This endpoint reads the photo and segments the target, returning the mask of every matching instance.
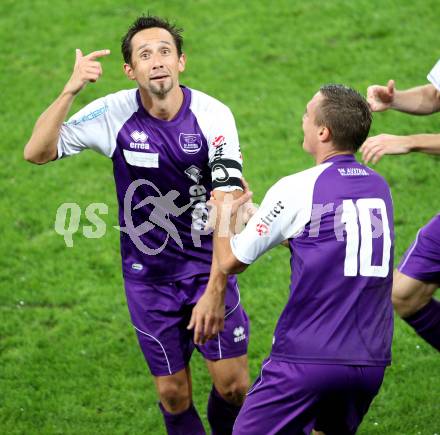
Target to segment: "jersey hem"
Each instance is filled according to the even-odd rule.
[[[405,267],[401,268],[398,267],[397,270],[402,274],[409,277],[419,281],[436,283],[440,282],[440,274],[438,273],[416,273],[409,271],[405,270]]]
[[[162,284],[174,281],[178,281],[195,276],[202,275],[209,275],[211,267],[210,265],[206,267],[205,271],[205,266],[201,267],[200,270],[195,273],[193,272],[181,273],[173,275],[168,276],[152,277],[146,277],[134,276],[123,272],[123,276],[124,280],[128,280],[128,281],[137,283],[146,284]]]
[[[335,358],[329,359],[321,358],[288,356],[280,354],[275,353],[271,353],[270,358],[277,361],[294,363],[298,363],[307,364],[307,363],[314,364],[345,365],[368,366],[379,366],[379,367],[391,365],[391,359],[383,360],[345,359],[339,359]]]

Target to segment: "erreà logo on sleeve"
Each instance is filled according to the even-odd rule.
[[[269,235],[271,225],[274,221],[281,213],[281,211],[285,208],[282,201],[278,201],[268,214],[261,218],[259,222],[256,226],[256,230],[259,236],[265,236]]]

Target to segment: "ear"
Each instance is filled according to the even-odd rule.
[[[322,126],[319,131],[318,133],[318,137],[320,142],[327,142],[331,140],[331,133],[330,129],[324,126]]]
[[[137,79],[135,77],[134,71],[131,65],[126,63],[123,66],[125,75],[126,75],[128,79],[133,80]]]
[[[179,59],[178,66],[178,68],[179,72],[183,72],[185,70],[186,60],[186,56],[183,52]]]

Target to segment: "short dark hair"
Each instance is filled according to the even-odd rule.
[[[182,54],[183,42],[182,32],[183,34],[183,29],[178,27],[167,20],[156,16],[142,15],[135,20],[121,40],[121,50],[125,63],[131,64],[132,49],[131,42],[135,34],[145,29],[154,28],[161,28],[167,30],[173,38],[176,46],[179,58]]]
[[[337,149],[356,152],[366,139],[368,135],[372,120],[372,116],[371,111],[367,102],[363,96],[353,89],[343,85],[337,84],[330,84],[320,87],[320,92],[324,98],[317,109],[315,124],[328,127],[332,135],[332,140]]]

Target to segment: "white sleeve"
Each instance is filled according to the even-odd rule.
[[[213,188],[226,192],[238,189],[242,190],[242,185],[241,181],[242,175],[242,158],[236,126],[232,112],[225,105],[218,112],[213,124],[210,129],[207,137],[209,149],[209,165],[211,169]]]
[[[208,145],[208,163],[211,169],[213,189],[216,189],[227,192],[238,189],[242,190],[241,178],[242,176],[242,158],[237,130],[233,114],[229,108],[219,101],[199,91],[191,90],[192,96],[191,109],[195,115],[205,137]]]
[[[440,91],[440,60],[439,60],[429,73],[427,77],[427,78],[438,91]]]
[[[231,248],[235,257],[243,263],[250,264],[267,251],[285,240],[300,235],[311,218],[314,187],[318,176],[332,163],[326,163],[307,170],[284,178],[271,187],[265,196],[261,205],[257,212],[251,219],[243,231],[231,238]]]
[[[122,91],[96,100],[86,106],[75,114],[66,122],[62,126],[59,139],[57,146],[58,152],[58,159],[77,154],[86,149],[92,149],[106,156],[111,158],[116,147],[116,141],[117,135],[121,127],[137,108],[136,100],[133,91]]]

